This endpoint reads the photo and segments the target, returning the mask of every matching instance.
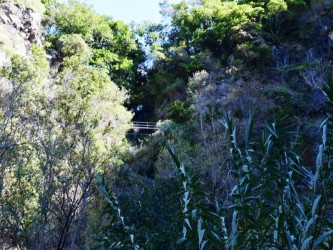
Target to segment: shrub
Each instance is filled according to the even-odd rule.
[[[178,123],[184,123],[190,119],[191,117],[192,110],[191,109],[188,102],[184,102],[177,100],[172,103],[173,104],[169,104],[166,106],[167,114],[168,118],[169,118]]]
[[[174,229],[179,230],[177,245],[179,249],[314,249],[333,249],[333,230],[331,218],[333,182],[331,174],[332,168],[331,159],[333,151],[332,147],[333,137],[333,80],[328,80],[328,87],[323,90],[329,99],[328,118],[322,123],[323,135],[314,167],[304,166],[298,150],[299,134],[291,132],[289,127],[281,128],[275,123],[266,126],[262,131],[262,137],[254,139],[253,131],[255,120],[252,114],[248,121],[243,140],[238,140],[232,119],[227,114],[221,122],[229,134],[229,156],[226,165],[232,166],[230,172],[233,180],[229,194],[226,198],[229,202],[222,205],[216,200],[215,204],[209,199],[209,195],[205,191],[200,173],[182,164],[175,150],[168,142],[166,147],[172,158],[177,170],[179,183],[177,193],[180,199],[180,205],[178,209],[178,215],[171,218],[170,224],[177,225]],[[162,236],[158,230],[155,234]]]

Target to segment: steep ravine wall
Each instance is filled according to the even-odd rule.
[[[34,44],[40,46],[42,45],[41,36],[42,38],[41,27],[42,13],[37,12],[34,10],[23,5],[19,5],[17,1],[0,1],[0,66],[8,65],[10,61],[10,57],[14,54],[18,54],[22,56],[29,56],[31,46]]]

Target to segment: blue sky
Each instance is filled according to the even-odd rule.
[[[81,0],[91,6],[99,13],[110,16],[112,16],[114,20],[119,20],[123,21],[128,24],[132,21],[136,22],[141,23],[145,21],[158,22],[161,20],[161,16],[159,12],[160,8],[159,7],[159,2],[162,2],[162,0]],[[177,3],[182,0],[169,0],[168,3]]]

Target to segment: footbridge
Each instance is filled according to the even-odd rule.
[[[137,121],[133,121],[132,124],[132,129],[135,130],[145,129],[146,130],[158,130],[160,128],[157,124],[156,122],[147,122]]]

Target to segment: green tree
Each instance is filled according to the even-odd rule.
[[[94,192],[92,185],[96,173],[106,173],[121,163],[121,155],[127,148],[125,133],[130,128],[129,123],[132,117],[123,104],[128,97],[125,91],[118,88],[110,79],[107,70],[86,64],[91,54],[91,50],[84,40],[74,35],[65,35],[60,38],[63,44],[61,51],[63,58],[58,72],[53,72],[53,80],[49,75],[49,67],[44,49],[32,47],[32,55],[29,59],[14,56],[10,67],[2,69],[1,88],[1,136],[4,140],[0,171],[1,169],[0,189],[1,193],[0,206],[2,224],[1,233],[10,245],[34,249],[50,247],[59,249],[83,246],[86,238],[84,229],[88,224],[86,209]]]
[[[115,21],[108,17],[99,15],[88,6],[75,0],[71,0],[66,3],[57,2],[49,7],[48,11],[47,24],[49,47],[57,49],[70,44],[69,36],[73,36],[72,39],[78,40],[82,44],[83,40],[91,50],[90,55],[86,63],[95,67],[102,68],[107,70],[112,80],[118,85],[130,90],[134,89],[137,84],[136,77],[138,74],[139,65],[144,59],[143,53],[140,49],[135,39],[134,33],[128,26],[119,21]],[[63,38],[67,36],[67,43]]]

